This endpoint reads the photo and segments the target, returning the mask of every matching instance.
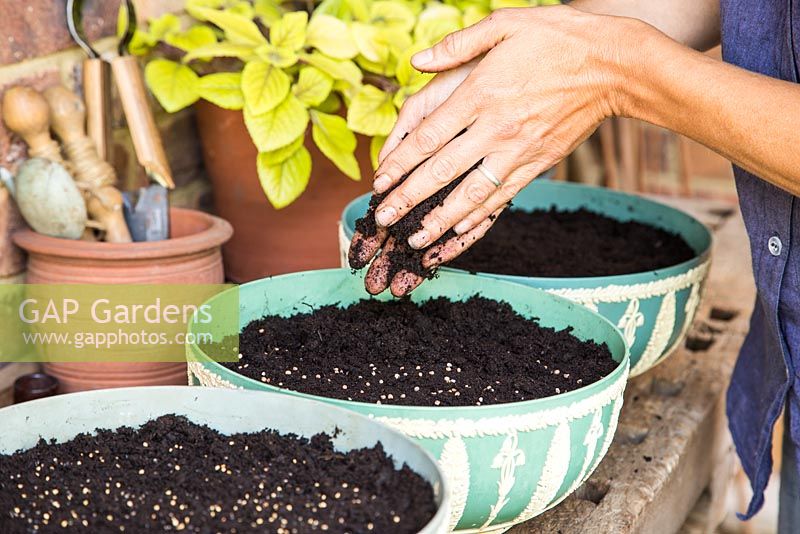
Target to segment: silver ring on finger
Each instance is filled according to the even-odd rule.
[[[502,183],[483,163],[477,165],[477,170],[486,178],[491,182],[498,188],[501,187]]]

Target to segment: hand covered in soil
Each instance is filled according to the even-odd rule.
[[[402,296],[415,288],[424,280],[424,276],[399,267],[392,268],[390,257],[400,255],[394,237],[390,236],[387,228],[376,226],[374,218],[375,208],[385,195],[376,193],[371,201],[369,211],[364,219],[359,220],[350,248],[349,259],[352,268],[361,269],[382,249],[381,255],[371,266],[366,279],[366,287],[371,294],[378,294],[391,286],[392,293],[396,296]],[[394,129],[388,137],[379,155],[380,162],[401,142],[406,133],[416,128],[425,117],[443,103],[464,80],[477,65],[478,58],[452,69],[437,74],[424,90],[409,98],[401,110]],[[422,267],[427,269],[433,266],[432,261],[427,260],[422,262]]]
[[[372,206],[379,231],[360,250],[365,255],[380,245],[391,227],[431,196],[452,187],[447,197],[432,207],[408,238],[409,247],[425,251],[422,262],[427,269],[451,260],[484,235],[498,214],[532,179],[564,158],[605,119],[614,114],[618,80],[622,78],[613,68],[619,48],[602,44],[615,42],[602,35],[623,19],[596,16],[565,6],[499,10],[476,25],[449,35],[434,47],[414,55],[412,65],[425,72],[444,72],[404,105],[401,116],[384,149],[374,186],[379,205]],[[418,285],[422,278],[396,274],[400,279],[386,280],[381,256],[367,275],[367,289],[376,293],[391,283],[394,294],[407,292]],[[499,186],[474,167],[480,162],[501,182]],[[390,252],[399,245],[390,239],[383,249]],[[450,239],[436,243],[443,236]]]

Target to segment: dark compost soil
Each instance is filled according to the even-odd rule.
[[[535,211],[509,210],[500,216],[486,236],[449,265],[472,272],[488,272],[500,274],[548,277],[576,277],[609,276],[643,272],[669,267],[692,259],[696,254],[679,235],[645,224],[633,221],[622,222],[588,210],[562,211],[553,208]]]
[[[422,265],[422,259],[426,249],[441,243],[457,235],[451,229],[438,240],[425,249],[415,250],[408,245],[408,238],[422,227],[421,222],[424,217],[437,206],[441,206],[446,198],[477,165],[476,165],[445,187],[415,207],[400,220],[388,229],[389,235],[395,239],[396,246],[389,254],[390,261],[389,276],[389,281],[399,272],[406,271],[429,278],[434,277],[435,269],[425,269]],[[365,237],[371,237],[377,234],[378,228],[374,217],[376,209],[391,191],[381,194],[373,194],[370,200],[367,213],[355,222],[355,229]],[[349,255],[349,263],[351,268],[359,270],[366,266],[371,258],[363,257],[361,242],[354,242]],[[404,176],[395,187],[404,181],[408,176]]]
[[[596,381],[607,375],[617,366],[606,345],[582,341],[571,334],[571,327],[560,331],[540,326],[516,313],[509,305],[477,296],[462,303],[441,298],[433,299],[418,305],[407,299],[387,302],[365,299],[346,308],[330,306],[286,318],[270,316],[252,322],[244,328],[239,339],[240,361],[222,364],[238,373],[274,386],[325,397],[373,403],[426,406],[463,406],[496,404],[536,399],[573,390]]]
[[[632,221],[623,222],[585,209],[562,211],[552,208],[538,211],[507,210],[500,216],[484,238],[478,241],[465,253],[451,262],[451,266],[469,271],[525,276],[564,277],[609,276],[650,271],[679,264],[694,257],[696,252],[678,235],[650,225]],[[407,243],[408,238],[422,227],[420,222],[432,209],[443,204],[444,200],[471,170],[416,207],[389,229],[389,235],[395,238],[396,247],[390,254],[390,278],[404,270],[430,278],[434,276],[435,270],[424,270],[421,261],[426,250],[414,250]],[[378,228],[374,218],[376,209],[388,194],[372,195],[366,215],[356,221],[356,230],[368,238],[377,234]],[[363,256],[361,242],[354,242],[348,258],[353,269],[362,269],[370,259]],[[442,243],[457,235],[451,230],[430,246]]]
[[[335,451],[329,435],[320,434],[308,439],[267,431],[227,436],[174,415],[160,417],[136,429],[99,430],[96,435],[82,434],[63,444],[40,442],[35,448],[9,455],[0,455],[0,532],[7,534],[26,532],[127,532],[172,531],[197,532],[243,532],[416,533],[434,516],[436,508],[431,485],[405,465],[398,471],[380,445],[343,453]]]

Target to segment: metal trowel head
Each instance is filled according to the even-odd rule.
[[[168,192],[166,188],[156,183],[147,187],[143,187],[135,191],[123,192],[123,204],[124,216],[134,242],[151,241],[158,241],[168,239],[169,235],[169,215]]]

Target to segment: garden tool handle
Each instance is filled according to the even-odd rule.
[[[109,163],[99,157],[93,144],[85,132],[86,111],[80,97],[63,86],[54,86],[47,89],[44,94],[50,109],[51,126],[63,142],[65,150],[74,166],[78,185],[82,189],[90,218],[99,223],[105,231],[105,241],[117,243],[128,243],[132,240],[124,219],[121,194],[113,185],[116,180],[115,172]]]
[[[168,189],[174,189],[175,185],[172,176],[158,129],[148,103],[147,95],[139,66],[135,57],[131,56],[120,56],[111,60],[112,69],[138,160],[150,177]]]
[[[1,117],[7,128],[21,137],[28,146],[28,152],[31,157],[39,157],[62,164],[71,174],[73,169],[62,159],[60,146],[50,136],[50,113],[49,106],[43,95],[34,89],[26,86],[15,86],[6,90],[3,96]]]
[[[100,158],[106,161],[112,161],[111,121],[111,95],[110,91],[111,73],[109,63],[99,58],[90,58],[83,61],[83,88],[87,119],[87,134],[92,141]]]

